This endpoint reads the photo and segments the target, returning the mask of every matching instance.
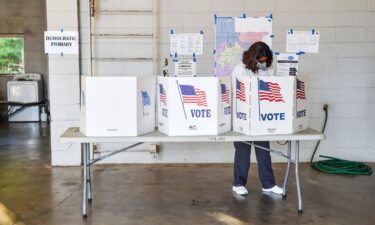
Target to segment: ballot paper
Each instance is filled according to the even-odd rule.
[[[298,75],[298,55],[297,55],[294,53],[289,54],[287,53],[279,53],[281,54],[277,55],[277,75],[280,76],[294,76]]]
[[[320,33],[317,31],[293,31],[291,30],[287,32],[286,51],[292,53],[292,52],[297,53],[297,52],[312,53],[318,53],[319,51],[319,41]]]
[[[178,34],[172,33],[174,34],[170,34],[170,53],[174,56],[177,52],[177,55],[193,55],[195,52],[195,55],[202,55],[203,53],[203,33],[184,33]]]

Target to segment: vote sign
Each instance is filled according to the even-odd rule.
[[[308,118],[307,109],[308,105],[305,87],[305,81],[299,78],[290,76],[286,77],[278,77],[274,76],[260,77],[238,76],[233,78],[234,85],[233,106],[233,130],[242,133],[250,135],[285,134],[290,134],[308,128]]]
[[[192,135],[215,135],[230,131],[231,127],[231,81],[230,77],[224,77],[220,78],[214,77],[158,77],[158,98],[158,123],[159,131],[171,136]]]

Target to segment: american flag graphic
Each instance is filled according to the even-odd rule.
[[[296,95],[297,99],[306,99],[305,92],[305,86],[304,82],[297,79],[297,88]]]
[[[260,80],[259,81],[259,100],[264,100],[272,102],[284,102],[282,95],[280,91],[281,89],[279,85],[279,84],[271,82],[267,82]]]
[[[151,104],[150,97],[147,92],[148,91],[141,91],[142,95],[142,104],[143,108],[145,106],[150,106]]]
[[[229,90],[226,86],[225,84],[221,84],[221,98],[222,102],[229,103],[227,104],[231,103],[229,101]]]
[[[244,83],[240,81],[236,78],[236,99],[240,99],[238,100],[243,101],[245,102],[246,101],[245,92],[245,88]]]
[[[207,106],[206,94],[205,91],[203,91],[191,85],[179,85],[181,90],[181,92],[183,99],[183,103],[193,103],[198,105],[199,106]]]
[[[167,99],[166,95],[166,91],[161,83],[160,85],[159,83],[159,90],[160,102],[164,104],[165,106],[166,104],[166,97]]]

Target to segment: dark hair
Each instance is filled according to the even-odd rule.
[[[255,42],[250,46],[248,50],[244,51],[242,59],[243,64],[245,64],[246,68],[250,70],[254,73],[258,73],[258,68],[256,67],[258,58],[267,57],[266,67],[270,67],[273,61],[273,54],[269,47],[266,43],[262,42]]]

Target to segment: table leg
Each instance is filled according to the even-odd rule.
[[[91,171],[90,158],[91,158],[90,156],[91,152],[90,145],[89,143],[85,144],[87,145],[87,163],[88,161],[87,168],[87,179],[88,187],[87,185],[88,199],[88,200],[89,205],[92,201],[92,193],[91,176]]]
[[[302,207],[302,201],[301,192],[299,176],[299,170],[298,172],[299,166],[299,147],[300,143],[297,139],[295,149],[295,174],[297,190],[298,198],[298,213],[302,213],[303,212]]]
[[[287,159],[287,167],[284,179],[283,188],[283,197],[285,200],[287,193],[287,187],[288,179],[290,171],[291,159],[291,141],[288,141]]]
[[[87,145],[85,142],[83,145],[82,143],[83,155],[83,195],[82,212],[83,218],[87,218],[87,204],[88,200],[87,191],[87,173],[88,175],[87,166],[88,165],[87,158],[87,154],[88,150]]]

